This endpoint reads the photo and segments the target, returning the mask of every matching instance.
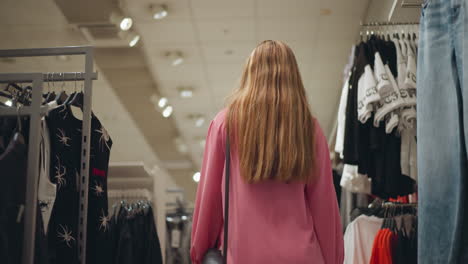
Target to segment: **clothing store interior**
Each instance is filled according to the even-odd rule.
[[[276,40],[289,46],[295,55],[311,113],[321,128],[328,144],[331,170],[321,170],[324,177],[332,183],[328,196],[321,198],[322,209],[333,211],[336,204],[338,233],[333,253],[327,252],[327,231],[314,219],[312,243],[321,243],[323,259],[309,259],[309,263],[349,264],[384,263],[468,263],[468,232],[466,202],[467,194],[468,88],[464,87],[463,61],[468,53],[466,0],[124,0],[1,0],[0,5],[0,170],[2,185],[0,195],[0,263],[11,264],[202,263],[202,258],[208,248],[221,248],[221,237],[226,237],[229,263],[300,263],[295,261],[269,262],[255,261],[255,248],[243,255],[242,244],[253,242],[228,240],[220,225],[209,226],[205,218],[216,208],[203,205],[210,182],[203,179],[210,167],[208,132],[215,126],[212,120],[228,105],[229,97],[238,86],[247,59],[264,40]],[[232,225],[249,216],[236,215],[236,203],[229,211]],[[198,242],[206,239],[209,228],[218,235],[206,247]],[[241,225],[230,230],[229,236],[243,233]],[[263,252],[272,241],[257,241]],[[274,237],[276,230],[272,229],[268,237]],[[269,215],[282,219],[288,215]]]

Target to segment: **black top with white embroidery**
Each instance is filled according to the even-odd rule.
[[[49,225],[48,239],[50,250],[51,264],[73,264],[78,263],[78,248],[77,244],[79,203],[79,180],[81,156],[82,126],[82,121],[73,116],[70,107],[63,105],[49,112],[47,119],[51,140],[51,158],[50,173],[51,181],[57,185],[57,195]],[[87,264],[101,263],[99,250],[100,246],[106,243],[107,222],[108,216],[107,181],[108,166],[112,141],[97,117],[93,113],[91,124],[91,150],[90,155],[88,215],[87,246]]]

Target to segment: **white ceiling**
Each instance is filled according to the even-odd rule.
[[[312,110],[328,135],[335,118],[342,81],[342,72],[352,45],[358,36],[359,22],[365,14],[369,0],[165,0],[147,0],[133,1],[127,0],[124,9],[136,20],[136,29],[142,36],[142,42],[138,46],[143,49],[147,61],[158,88],[174,107],[174,118],[179,132],[190,149],[190,158],[199,168],[202,157],[203,148],[199,142],[205,137],[210,120],[224,105],[224,99],[236,85],[245,60],[260,41],[267,39],[283,40],[290,45],[296,54]],[[88,44],[79,31],[70,25],[52,0],[43,1],[29,0],[2,0],[0,4],[0,49],[62,46]],[[99,116],[114,140],[111,158],[112,162],[129,161],[144,161],[147,165],[164,167],[142,132],[116,94],[106,77],[102,73],[94,86],[93,111]],[[0,62],[0,72],[17,71],[80,71],[84,61],[77,58],[63,63],[53,58],[28,59],[18,59],[13,65]],[[169,9],[169,16],[161,21],[152,20],[149,8],[150,3],[166,3]],[[174,68],[164,56],[165,52],[175,50],[182,51],[186,62]],[[181,100],[176,89],[180,86],[192,86],[195,90],[194,98]],[[188,116],[193,114],[204,114],[207,120],[202,128],[197,128]],[[191,175],[189,170],[183,174],[191,181]],[[174,135],[166,135],[167,140],[173,140]],[[74,84],[67,84],[70,90]]]
[[[329,132],[334,121],[342,79],[342,71],[349,54],[351,45],[355,42],[360,22],[366,11],[369,0],[230,0],[174,0],[168,1],[150,0],[127,1],[125,7],[129,15],[135,19],[137,29],[142,36],[143,47],[155,79],[164,96],[168,97],[175,110],[174,114],[177,125],[185,141],[190,147],[192,160],[200,165],[203,149],[199,143],[199,139],[205,136],[209,121],[224,105],[224,100],[236,86],[245,60],[258,43],[266,39],[282,40],[289,44],[295,52],[309,97],[312,110],[325,130]],[[152,20],[149,5],[158,3],[168,5],[169,16],[161,21]],[[184,63],[176,67],[172,67],[164,55],[166,51],[181,51],[185,59]],[[177,86],[191,86],[195,88],[195,96],[191,99],[179,99]],[[208,120],[203,127],[197,129],[187,116],[194,113],[204,115]],[[225,53],[232,50],[232,54]]]
[[[0,49],[25,48],[34,48],[77,45],[87,44],[80,32],[71,28],[53,1],[19,0],[3,0],[0,4]],[[158,173],[163,177],[168,173],[161,169],[163,165],[153,151],[129,114],[117,96],[104,75],[100,74],[98,80],[93,83],[93,111],[99,118],[110,134],[114,143],[112,148],[111,157],[111,162],[121,162],[142,161],[150,168],[159,167]],[[84,71],[84,58],[80,56],[71,56],[69,61],[61,61],[54,57],[17,58],[14,63],[0,62],[0,72],[47,72]],[[46,89],[58,89],[62,86],[61,82],[45,86]],[[65,89],[71,91],[75,89],[75,83],[65,83]],[[82,83],[77,83],[79,89]]]

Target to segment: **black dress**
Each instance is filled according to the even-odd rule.
[[[51,181],[57,185],[57,195],[49,225],[48,239],[51,259],[50,264],[73,264],[78,263],[78,252],[77,243],[79,204],[79,186],[80,160],[82,133],[82,121],[74,117],[69,105],[63,105],[49,112],[47,119],[51,140],[51,168],[50,173]],[[89,186],[88,215],[87,226],[87,264],[102,263],[101,258],[103,252],[99,251],[107,244],[106,232],[109,232],[108,222],[107,175],[110,152],[112,142],[107,132],[96,117],[92,114],[91,128]]]

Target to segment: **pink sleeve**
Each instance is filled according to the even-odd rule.
[[[319,176],[314,183],[307,185],[306,190],[310,205],[313,219],[315,232],[322,251],[323,256],[326,264],[342,264],[344,256],[344,247],[341,221],[336,197],[336,193],[334,188],[329,148],[325,137],[318,123],[319,122],[315,122],[315,152],[314,150],[315,159],[314,174]]]
[[[203,159],[200,182],[198,186],[193,221],[191,248],[191,259],[194,264],[199,264],[209,248],[214,247],[222,227],[223,222],[222,203],[222,182],[225,159],[224,144],[224,130],[221,124],[217,124],[216,120],[211,122],[208,132]]]

